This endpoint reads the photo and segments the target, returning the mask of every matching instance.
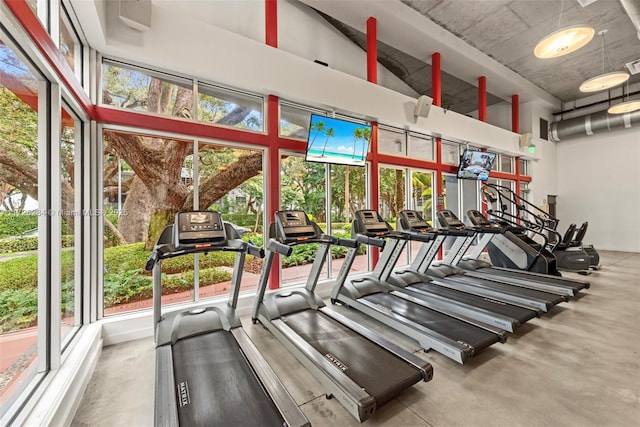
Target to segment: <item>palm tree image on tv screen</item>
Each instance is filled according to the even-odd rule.
[[[310,124],[306,155],[306,161],[360,166],[365,165],[372,128],[368,125],[327,117],[312,114]]]

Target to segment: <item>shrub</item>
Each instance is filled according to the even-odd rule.
[[[3,212],[0,216],[0,238],[11,236],[16,236],[38,227],[38,219],[37,215],[19,214]]]
[[[38,249],[38,237],[32,237],[10,238],[0,240],[0,253],[8,253],[19,252],[34,251]],[[63,235],[61,241],[62,247],[66,248],[74,246],[74,235]]]
[[[25,288],[23,289],[7,289],[0,292],[0,333],[4,333],[33,325],[37,317],[37,311],[38,307],[37,300],[37,288]]]

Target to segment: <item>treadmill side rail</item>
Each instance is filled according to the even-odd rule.
[[[240,328],[235,328],[231,332],[264,387],[285,420],[288,427],[309,427],[310,423],[299,408],[280,380],[250,339],[244,330]]]
[[[321,384],[326,394],[335,397],[345,408],[349,413],[361,422],[367,419],[375,412],[376,406],[375,398],[368,393],[305,341],[280,319],[269,320],[262,318],[262,314],[258,314],[260,322],[270,330],[276,337]]]
[[[433,377],[433,368],[430,363],[416,356],[412,353],[403,349],[394,343],[376,334],[371,330],[333,310],[328,307],[323,307],[321,311],[328,316],[343,324],[389,351],[420,370],[424,381],[430,381]]]
[[[156,380],[155,389],[155,403],[154,426],[159,427],[178,427],[179,423],[176,398],[176,392],[174,380],[172,349],[170,345],[164,345],[156,349],[156,369],[155,376]]]

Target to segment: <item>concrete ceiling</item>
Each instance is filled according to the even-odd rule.
[[[402,0],[403,5],[419,13],[425,24],[436,25],[486,55],[486,63],[497,62],[540,89],[563,102],[571,102],[586,96],[577,89],[582,82],[603,72],[626,70],[625,64],[640,59],[640,38],[619,0],[598,0],[584,7],[576,0]],[[431,80],[430,55],[420,54],[421,58],[414,57],[415,49],[394,41],[393,45],[381,40],[379,32],[378,50],[379,62],[419,93],[431,94]],[[560,28],[585,22],[594,27],[596,31],[608,30],[605,36],[606,48],[603,62],[602,38],[597,36],[585,47],[573,53],[559,58],[542,60],[534,57],[533,48],[542,37]],[[459,65],[445,69],[445,55],[443,52],[442,106],[464,114],[477,110],[477,84],[468,78],[469,71]],[[362,28],[357,29],[344,22],[341,15],[325,10],[319,13],[354,43],[365,49],[366,37]],[[409,29],[399,26],[396,30],[385,27],[384,34],[386,40],[399,40]],[[488,105],[507,99],[494,82],[493,90],[489,84]],[[640,74],[631,75],[630,84],[640,82]],[[437,45],[431,44],[432,52],[439,50]],[[419,26],[419,21],[411,23]],[[479,70],[477,76],[484,74]]]

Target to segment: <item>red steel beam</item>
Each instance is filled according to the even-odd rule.
[[[366,39],[367,46],[367,81],[377,84],[377,20],[373,17],[369,17],[366,22],[367,36],[366,34],[367,40]]]
[[[486,80],[486,76],[480,76],[478,80],[478,100],[479,120],[485,122],[486,122],[487,118],[487,97]]]
[[[441,55],[438,51],[432,54],[432,105],[441,106],[442,102],[441,97]]]
[[[519,95],[515,94],[511,96],[512,118],[512,132],[520,134],[519,117]]]
[[[265,0],[265,43],[270,46],[277,48],[278,46],[278,25],[277,20],[278,16],[277,9],[277,0]]]

